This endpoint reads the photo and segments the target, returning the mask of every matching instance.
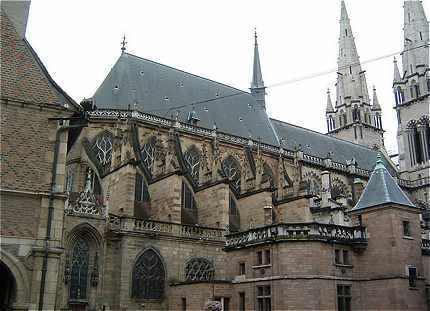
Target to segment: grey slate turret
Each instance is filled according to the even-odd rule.
[[[378,155],[375,168],[363,193],[356,205],[352,211],[356,211],[372,207],[376,207],[388,204],[394,204],[414,208],[416,207],[398,185],[394,179],[386,169],[380,155]]]
[[[263,109],[266,109],[265,101],[265,97],[266,93],[265,91],[266,87],[265,87],[262,75],[258,46],[257,38],[257,34],[255,30],[254,37],[254,54],[253,69],[253,73],[251,85],[250,90],[251,94],[256,100]]]
[[[330,94],[330,90],[328,88],[327,93],[327,100],[326,113],[333,113],[334,111]]]

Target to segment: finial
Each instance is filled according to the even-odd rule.
[[[121,42],[122,48],[121,46],[122,53],[124,53],[126,49],[126,44],[129,43],[125,41],[126,39],[125,34],[123,37],[123,41]]]
[[[254,31],[255,45],[257,45],[257,29],[258,28],[254,27]]]
[[[375,93],[376,89],[375,85],[373,85],[373,86],[373,90]]]
[[[385,168],[384,162],[383,162],[381,153],[379,152],[378,151],[377,159],[376,163],[375,170],[383,168]]]
[[[396,63],[397,63],[397,60],[395,56],[394,55],[394,59],[393,62]]]
[[[327,94],[330,95],[330,89],[328,87],[327,92]]]

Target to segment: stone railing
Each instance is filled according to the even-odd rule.
[[[232,234],[226,236],[226,248],[238,248],[260,243],[271,241],[296,240],[304,240],[347,243],[348,244],[367,243],[367,240],[365,228],[360,226],[350,227],[336,225],[313,223],[305,223],[289,224],[284,223],[253,229],[243,232]]]
[[[173,223],[158,221],[137,219],[130,217],[123,217],[111,214],[109,216],[109,229],[115,231],[140,233],[138,232],[153,234],[169,235],[177,237],[198,239],[200,240],[223,241],[225,240],[225,230],[221,229],[198,226]]]
[[[430,177],[426,177],[419,179],[415,180],[411,180],[399,179],[398,182],[399,185],[406,188],[414,188],[426,186],[430,185]]]

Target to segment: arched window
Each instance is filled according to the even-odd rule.
[[[200,153],[196,146],[192,146],[185,152],[184,157],[184,159],[188,172],[190,175],[195,184],[199,184],[199,179],[200,159]]]
[[[421,144],[420,135],[416,127],[416,126],[412,128],[412,141],[415,152],[415,163],[422,163],[423,161],[423,152]],[[414,163],[411,164],[414,165]]]
[[[181,210],[181,223],[186,224],[191,224],[193,225],[198,223],[198,211],[193,192],[189,185],[184,181],[182,181]]]
[[[155,148],[156,140],[155,136],[152,136],[152,137],[148,139],[147,143],[144,144],[141,150],[143,165],[147,168],[149,172],[152,172],[155,160]]]
[[[235,191],[240,192],[240,185],[241,179],[240,166],[238,162],[234,157],[230,155],[222,162],[222,169],[225,175],[230,181],[232,186]]]
[[[401,105],[404,101],[404,93],[400,86],[398,86],[395,91],[395,99],[396,105]]]
[[[343,113],[343,121],[345,127],[347,124],[347,117],[346,113]]]
[[[185,268],[185,276],[186,280],[191,281],[208,281],[213,280],[214,276],[214,267],[212,262],[205,258],[197,257],[199,258],[193,258],[188,261]]]
[[[134,217],[142,219],[148,217],[149,215],[150,204],[151,200],[149,191],[148,186],[144,177],[140,174],[136,172],[135,189],[135,196],[134,213]]]
[[[353,121],[360,121],[361,119],[360,112],[357,105],[355,105],[352,112]]]
[[[75,243],[72,250],[72,256],[70,270],[70,295],[69,293],[70,300],[87,300],[88,273],[89,267],[89,245],[87,241],[80,237]]]
[[[143,299],[160,299],[164,296],[165,280],[165,270],[161,258],[154,250],[148,249],[138,258],[133,269],[132,276],[132,298]]]
[[[93,141],[93,143],[91,149],[94,154],[96,159],[98,163],[103,169],[107,169],[111,165],[112,155],[113,146],[112,145],[112,134],[109,132],[105,131],[97,136]]]
[[[262,183],[264,183],[269,182],[270,186],[270,187],[274,187],[274,181],[272,169],[270,167],[267,163],[263,163],[263,170]]]
[[[231,232],[235,232],[240,230],[240,219],[239,210],[238,210],[236,201],[233,195],[230,192],[229,197],[229,231]]]
[[[410,91],[411,99],[416,98],[420,96],[420,91],[419,86],[415,80],[412,80],[410,87]]]

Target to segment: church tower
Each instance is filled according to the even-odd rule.
[[[415,181],[420,185],[410,191],[417,202],[429,202],[430,182],[429,182],[430,156],[429,100],[430,86],[429,49],[429,25],[421,1],[411,1],[404,1],[404,49],[402,53],[402,70],[400,70],[396,60],[394,60],[394,69],[393,88],[398,124],[397,138],[398,144],[400,178]]]
[[[337,75],[335,107],[333,107],[329,91],[328,93],[326,114],[328,134],[339,138],[370,147],[383,147],[383,131],[381,113],[381,108],[378,101],[375,87],[373,90],[373,106],[371,103],[364,70],[362,70],[348,15],[344,1],[341,1],[340,35],[339,40],[338,70]]]
[[[255,98],[257,102],[261,107],[262,109],[266,110],[265,99],[266,94],[265,90],[266,88],[263,80],[261,68],[259,54],[257,38],[257,34],[255,30],[254,37],[254,52],[253,73],[252,80],[250,89],[251,95]]]

